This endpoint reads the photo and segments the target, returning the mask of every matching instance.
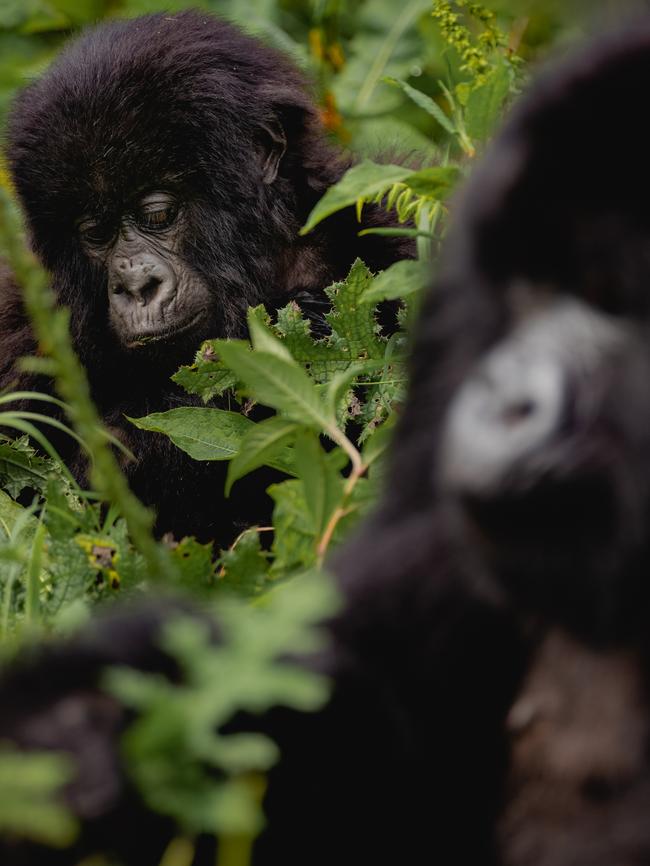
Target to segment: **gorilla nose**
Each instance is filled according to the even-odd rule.
[[[130,257],[122,257],[113,262],[111,270],[111,291],[114,296],[126,294],[128,300],[134,300],[140,305],[145,306],[155,301],[159,303],[171,300],[175,293],[175,285],[172,273],[168,269],[164,268],[158,260],[146,255]]]
[[[444,479],[452,487],[466,493],[487,494],[501,485],[507,473],[523,459],[528,459],[552,439],[561,426],[565,408],[565,384],[563,371],[559,363],[544,357],[524,357],[505,349],[493,353],[461,391],[451,408],[447,424],[444,460]]]

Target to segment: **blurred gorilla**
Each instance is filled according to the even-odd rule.
[[[27,87],[17,99],[9,124],[7,151],[14,184],[25,212],[34,249],[50,273],[60,302],[70,307],[73,343],[88,373],[94,398],[107,424],[117,432],[139,459],[126,470],[136,494],[157,508],[159,530],[232,542],[233,526],[262,520],[270,504],[258,479],[242,483],[227,506],[222,499],[225,464],[196,464],[160,436],[139,432],[125,420],[192,402],[169,378],[181,364],[190,362],[202,339],[220,336],[244,337],[246,307],[264,302],[271,311],[295,298],[316,318],[326,310],[325,286],[344,277],[358,255],[375,271],[412,252],[412,244],[374,236],[357,238],[359,227],[351,210],[330,219],[306,238],[297,234],[317,200],[350,164],[329,145],[316,107],[298,70],[284,57],[230,25],[200,12],[185,12],[102,24],[68,47],[41,79]],[[0,386],[34,384],[18,380],[13,364],[17,356],[31,352],[31,338],[24,318],[16,325],[16,312],[0,334],[5,349],[0,356]],[[388,221],[376,206],[367,212],[366,227]],[[83,459],[73,453],[69,458],[83,477]],[[1,306],[17,309],[7,287]]]
[[[442,271],[425,304],[413,353],[411,392],[395,444],[387,493],[379,511],[335,563],[346,604],[329,626],[331,649],[312,663],[333,676],[334,695],[324,712],[309,716],[278,710],[262,720],[241,721],[268,729],[282,746],[283,760],[269,776],[268,827],[257,842],[255,864],[420,864],[519,866],[605,866],[650,863],[649,675],[650,669],[650,242],[650,168],[637,98],[650,90],[650,21],[580,52],[542,77],[521,103],[475,174],[459,204]],[[42,719],[55,701],[16,687],[8,675],[0,699],[17,714],[0,734],[30,747],[28,701],[39,701]],[[56,700],[80,688],[78,671],[84,671],[83,692],[96,698],[98,665],[87,664],[90,633],[68,647],[70,663]],[[142,834],[139,855],[125,854],[128,863],[154,863],[162,840]],[[84,825],[96,835],[123,801],[116,792],[109,808]],[[34,668],[36,683],[57,669],[42,658]],[[156,639],[147,623],[135,630],[145,648]],[[103,626],[119,636],[120,618]]]

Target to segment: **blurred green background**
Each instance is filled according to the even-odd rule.
[[[84,27],[104,18],[131,16],[162,10],[173,12],[190,7],[207,9],[232,20],[291,54],[314,79],[324,118],[332,133],[357,153],[415,149],[428,152],[438,133],[432,118],[417,108],[400,90],[381,82],[386,75],[408,80],[413,86],[439,98],[438,80],[448,78],[453,58],[445,49],[431,14],[432,0],[202,0],[29,0],[0,0],[0,131],[15,90],[32,77],[38,75],[57,53],[63,42]],[[509,33],[513,50],[532,63],[590,31],[607,29],[617,25],[628,13],[650,4],[633,0],[574,0],[492,0],[485,5],[498,13],[501,26]]]

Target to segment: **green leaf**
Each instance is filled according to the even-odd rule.
[[[247,318],[250,337],[252,345],[255,351],[263,351],[271,353],[284,360],[295,365],[297,365],[288,349],[278,338],[274,336],[267,324],[268,315],[263,306],[253,308],[249,308]]]
[[[28,516],[25,508],[16,502],[4,491],[0,490],[0,528],[3,534],[8,538],[12,535],[14,528],[20,519],[21,523],[26,520],[25,528],[29,527],[29,534],[32,535],[36,528],[37,520],[33,515]]]
[[[385,82],[401,88],[408,97],[421,108],[436,119],[439,124],[451,135],[456,135],[457,131],[453,121],[447,116],[436,102],[429,96],[411,86],[405,81],[401,79],[386,77]]]
[[[487,82],[481,86],[472,90],[468,98],[465,113],[465,123],[469,136],[474,140],[480,142],[487,141],[501,117],[503,106],[509,95],[511,84],[511,68],[502,60],[493,70]]]
[[[218,564],[222,571],[218,585],[245,597],[252,597],[260,594],[269,583],[270,579],[268,575],[269,565],[269,554],[262,550],[260,534],[255,527],[241,535],[234,546],[221,554]]]
[[[366,466],[370,466],[378,460],[388,449],[392,441],[397,418],[396,414],[392,414],[385,420],[367,440],[362,453],[363,461]]]
[[[182,367],[172,376],[172,380],[190,394],[200,396],[205,403],[236,385],[236,378],[216,356],[213,345],[213,341],[206,341],[201,347],[192,365]]]
[[[281,469],[289,474],[293,474],[292,460],[287,446],[300,428],[299,424],[287,418],[277,416],[254,424],[242,439],[239,450],[229,464],[225,487],[225,495],[229,496],[233,483],[263,465],[268,465]]]
[[[185,537],[171,549],[171,559],[175,564],[179,584],[193,592],[203,589],[213,589],[215,578],[212,543],[202,544],[191,537]]]
[[[167,435],[175,445],[195,459],[204,461],[227,460],[233,457],[239,450],[244,435],[254,426],[253,422],[241,414],[218,409],[195,407],[181,407],[160,413],[156,413],[140,418],[128,418],[137,428]]]
[[[403,260],[395,263],[376,277],[366,296],[366,300],[375,303],[386,300],[392,300],[406,297],[423,289],[426,285],[429,278],[429,271],[420,260]]]
[[[62,806],[60,800],[61,790],[73,775],[69,760],[65,756],[46,753],[24,753],[11,750],[5,746],[0,753],[0,827],[2,831],[58,848],[68,847],[74,840],[78,831],[77,823],[69,811]]]
[[[312,434],[304,434],[297,439],[295,447],[295,467],[303,485],[303,495],[311,517],[315,536],[320,537],[336,507],[340,504],[343,496],[343,479],[333,466],[323,449],[317,436]]]
[[[383,356],[385,341],[376,336],[379,329],[374,314],[375,301],[369,300],[370,290],[374,280],[373,276],[361,260],[357,258],[344,282],[336,284],[326,291],[332,302],[332,309],[325,317],[332,330],[330,345],[335,350],[339,350],[352,362],[369,358],[378,358]]]
[[[384,359],[372,359],[367,361],[351,365],[348,369],[336,374],[327,385],[326,394],[326,401],[329,409],[334,415],[338,411],[339,403],[343,398],[346,392],[351,386],[354,380],[360,376],[369,374],[378,369],[384,368]]]
[[[218,350],[224,360],[235,373],[246,389],[257,401],[273,408],[300,424],[320,432],[335,427],[335,421],[328,413],[315,386],[306,373],[292,358],[291,362],[267,351],[251,352],[246,345],[240,341],[232,341],[220,340],[218,344]]]
[[[306,503],[303,482],[298,478],[269,486],[267,492],[274,501],[273,523],[275,530],[272,548],[273,560],[270,572],[273,576],[282,578],[314,565],[316,561],[316,534],[312,519]]]
[[[14,498],[18,497],[22,490],[30,487],[43,492],[47,485],[48,480],[55,471],[55,465],[51,459],[40,456],[30,444],[26,435],[12,441],[5,439],[0,441],[0,484]]]
[[[405,184],[417,194],[436,200],[444,200],[452,192],[461,176],[461,170],[456,166],[443,166],[426,168],[411,174],[404,180]]]
[[[392,165],[380,165],[369,160],[365,160],[347,171],[338,183],[331,187],[320,200],[309,215],[307,222],[300,232],[301,236],[309,233],[323,220],[336,212],[353,205],[360,199],[369,199],[389,189],[396,183],[402,181],[412,173],[410,169],[402,166]]]
[[[362,237],[372,235],[383,237],[392,237],[421,238],[426,238],[432,240],[434,236],[430,233],[416,229],[400,228],[372,228],[370,229],[365,229],[359,232],[357,236]]]
[[[347,62],[333,82],[333,88],[338,104],[346,115],[382,115],[393,113],[399,106],[391,88],[382,86],[382,78],[386,75],[407,76],[414,65],[423,64],[426,50],[418,26],[418,18],[431,10],[431,0],[408,0],[398,5],[392,0],[366,0],[362,3],[349,4],[349,9],[359,16],[357,28],[349,44]]]

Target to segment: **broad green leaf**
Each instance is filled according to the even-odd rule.
[[[456,135],[457,131],[453,121],[447,116],[436,102],[429,96],[411,86],[405,81],[401,79],[388,77],[384,79],[387,83],[400,87],[409,98],[421,108],[436,119],[439,124],[451,135]]]
[[[366,300],[376,303],[386,300],[392,300],[406,297],[423,289],[427,283],[429,276],[429,269],[425,267],[423,263],[417,260],[403,260],[395,263],[376,277],[366,296]]]
[[[241,414],[218,409],[198,407],[180,407],[161,413],[154,413],[145,417],[128,419],[138,428],[167,435],[175,445],[195,459],[204,461],[229,460],[238,452],[244,434],[254,426],[253,422]]]
[[[282,578],[313,566],[316,561],[316,546],[317,540],[312,518],[305,500],[304,487],[301,479],[293,479],[269,487],[268,492],[275,503],[273,514],[273,523],[275,530],[272,548],[273,560],[270,571],[273,576]]]
[[[506,62],[501,61],[493,70],[487,82],[481,86],[472,90],[468,98],[465,113],[465,122],[468,134],[474,141],[485,142],[489,138],[500,118],[504,104],[510,94],[511,78],[511,70]]]
[[[219,353],[244,385],[246,390],[258,401],[277,410],[298,423],[320,432],[330,429],[335,425],[335,421],[327,412],[323,402],[314,384],[305,371],[292,360],[291,362],[269,352],[251,352],[246,345],[240,341],[223,341],[217,341]]]
[[[304,235],[310,232],[323,220],[336,212],[353,205],[360,199],[369,199],[389,189],[396,183],[402,181],[412,173],[411,169],[402,166],[392,165],[380,165],[367,159],[348,170],[339,182],[329,189],[313,209],[300,233]]]
[[[229,464],[224,494],[229,495],[233,484],[238,480],[263,465],[270,465],[292,474],[292,462],[286,447],[300,428],[299,424],[287,418],[277,416],[254,424],[242,439],[239,450]]]
[[[303,485],[303,493],[307,507],[312,519],[315,536],[320,537],[336,507],[341,504],[343,493],[343,480],[341,475],[333,468],[316,435],[305,433],[297,439],[295,447],[295,463],[296,471]]]

